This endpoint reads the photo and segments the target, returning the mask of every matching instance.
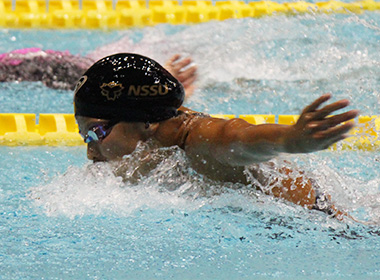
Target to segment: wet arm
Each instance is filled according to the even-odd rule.
[[[256,125],[252,125],[241,119],[225,120],[209,118],[199,121],[189,134],[186,143],[186,148],[187,152],[208,159],[212,158],[225,165],[238,166],[242,166],[269,160],[280,153],[285,151],[283,142],[284,136],[290,128],[287,126],[274,124]]]
[[[240,119],[226,120],[210,118],[204,118],[194,123],[191,128],[186,142],[186,148],[188,153],[208,159],[214,159],[220,163],[227,165],[236,166],[247,165],[266,161],[274,157],[280,153],[308,153],[325,149],[334,143],[345,138],[347,132],[354,126],[350,121],[358,115],[358,111],[352,110],[338,115],[330,116],[335,111],[347,107],[350,103],[346,100],[341,100],[325,106],[319,109],[320,105],[330,99],[331,95],[327,94],[322,96],[305,108],[296,124],[291,126],[274,124],[252,125]]]

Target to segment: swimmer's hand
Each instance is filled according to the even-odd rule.
[[[286,152],[295,153],[307,153],[322,150],[327,148],[331,145],[347,137],[346,133],[354,126],[354,122],[349,122],[359,115],[359,110],[351,110],[347,112],[335,115],[331,115],[332,113],[349,105],[349,100],[341,100],[318,109],[322,104],[331,98],[331,94],[324,94],[304,109],[296,124],[290,127],[288,133],[286,133],[284,144]]]
[[[197,66],[194,65],[192,59],[188,57],[183,59],[179,54],[173,56],[166,62],[165,67],[171,74],[181,82],[184,87],[186,95],[186,98],[190,97],[193,93],[195,89],[195,85],[194,84],[197,77]]]

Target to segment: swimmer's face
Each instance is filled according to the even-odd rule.
[[[91,118],[79,116],[77,118],[80,133],[88,145],[87,148],[87,158],[94,161],[105,161],[120,160],[125,155],[131,154],[135,149],[139,141],[145,141],[148,137],[146,128],[144,123],[136,122],[129,123],[127,122],[111,122],[108,120]]]

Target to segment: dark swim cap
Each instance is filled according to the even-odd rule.
[[[156,122],[168,119],[178,115],[177,109],[182,105],[185,95],[183,85],[157,62],[141,55],[128,53],[120,53],[103,58],[90,67],[79,80],[75,89],[74,100],[74,108],[76,116],[81,116],[105,119],[113,119],[122,120],[130,122]]]

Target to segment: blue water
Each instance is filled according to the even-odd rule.
[[[95,179],[85,175],[84,148],[39,148],[27,147],[13,148],[1,147],[1,186],[0,197],[2,202],[0,210],[1,232],[0,262],[3,279],[161,279],[165,278],[182,279],[251,279],[271,277],[282,279],[352,279],[377,277],[379,273],[379,260],[378,255],[380,232],[378,227],[336,222],[317,212],[312,212],[264,197],[256,199],[235,193],[226,193],[222,196],[198,201],[187,201],[169,193],[163,194],[145,185],[140,186],[143,190],[121,188],[106,176],[103,181],[85,182]],[[376,161],[375,155],[366,153],[367,163]],[[330,158],[330,153],[324,153],[319,159]],[[34,199],[29,198],[34,192]]]
[[[380,156],[378,152],[321,152],[310,155],[284,156],[278,160],[289,160],[314,176],[333,197],[336,204],[363,220],[376,222],[370,226],[347,221],[339,222],[321,213],[304,209],[245,189],[235,190],[228,185],[215,186],[187,170],[185,155],[178,151],[149,177],[133,184],[124,183],[112,173],[112,166],[105,164],[92,165],[87,161],[85,147],[0,147],[0,279],[263,279],[267,278],[290,279],[376,279],[380,277],[380,229],[379,190]],[[334,99],[347,98],[365,115],[379,115],[380,61],[380,14],[368,12],[362,15],[312,15],[236,20],[189,26],[160,26],[107,33],[95,31],[34,31],[0,30],[0,51],[4,52],[23,47],[40,47],[45,49],[68,50],[75,54],[99,56],[118,51],[142,52],[163,62],[175,52],[192,56],[198,65],[200,74],[197,91],[187,102],[188,107],[210,113],[241,114],[298,114],[303,107],[322,93],[333,92]],[[48,89],[41,83],[13,82],[0,85],[0,112],[72,113],[72,92]],[[223,189],[219,195],[201,196],[204,184],[211,190]],[[165,187],[182,179],[179,190],[169,191]]]

